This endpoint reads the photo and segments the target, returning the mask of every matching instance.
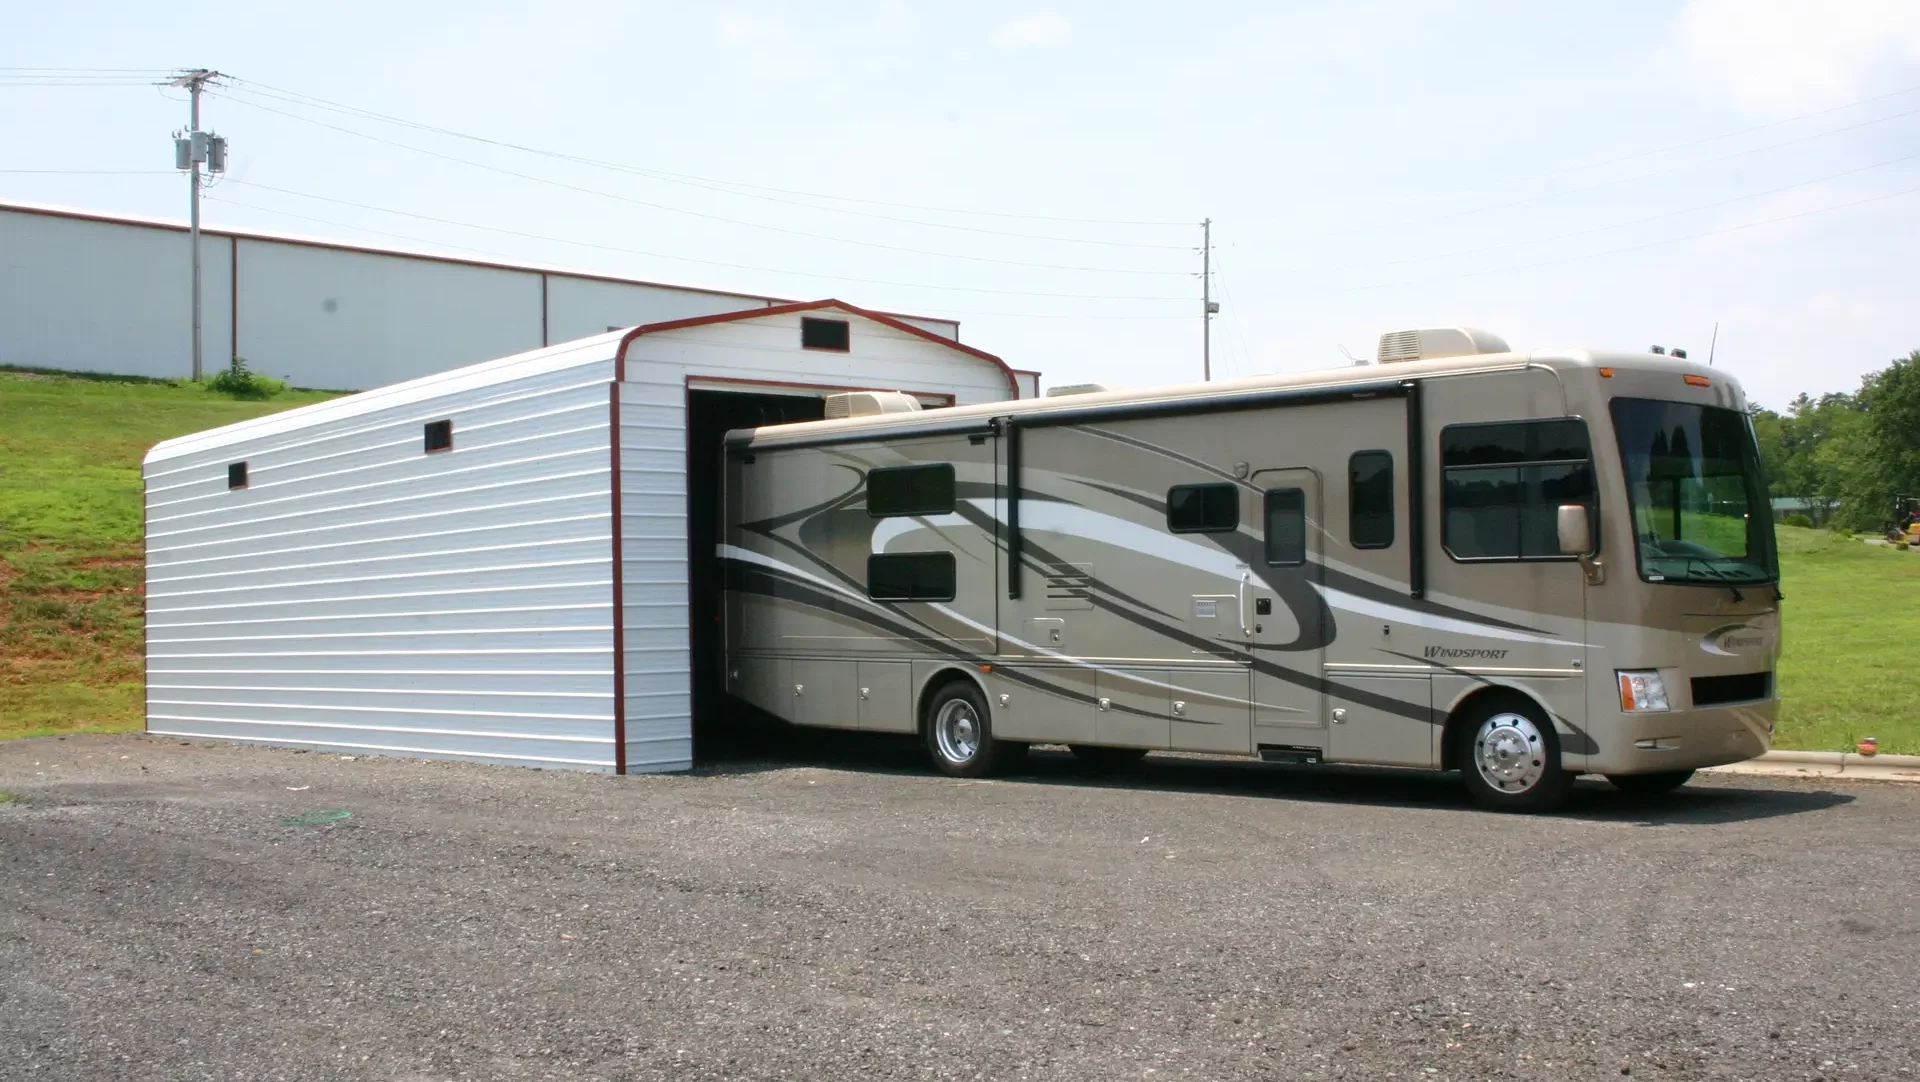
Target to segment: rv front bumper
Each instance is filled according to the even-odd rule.
[[[1641,774],[1693,769],[1743,761],[1764,754],[1771,746],[1777,699],[1750,703],[1697,709],[1616,715],[1606,727],[1596,726],[1592,733],[1599,749],[1588,756],[1585,771],[1602,774]]]

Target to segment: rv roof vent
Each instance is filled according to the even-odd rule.
[[[1054,386],[1045,391],[1045,397],[1049,397],[1104,392],[1112,389],[1106,385],[1099,383],[1092,382],[1086,383]]]
[[[824,401],[824,415],[826,419],[832,419],[917,411],[921,409],[919,401],[911,395],[895,391],[860,391],[828,395]]]
[[[1454,327],[1450,328],[1426,328],[1391,332],[1381,336],[1377,358],[1380,363],[1411,361],[1509,352],[1509,346],[1503,339],[1484,330]]]

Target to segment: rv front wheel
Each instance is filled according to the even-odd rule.
[[[981,777],[993,773],[1002,761],[1018,751],[1018,747],[995,739],[991,733],[990,714],[984,697],[971,682],[956,680],[945,685],[929,699],[924,725],[926,744],[935,764],[943,773],[959,777]]]
[[[1558,739],[1552,725],[1530,704],[1506,701],[1488,703],[1466,718],[1457,730],[1462,743],[1456,756],[1469,791],[1479,805],[1500,811],[1533,812],[1550,810],[1565,800],[1573,778],[1562,769]]]

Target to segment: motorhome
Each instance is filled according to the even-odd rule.
[[[1478,802],[1497,809],[1539,811],[1559,804],[1576,774],[1602,774],[1624,790],[1665,791],[1684,784],[1696,768],[1753,758],[1772,742],[1781,599],[1769,504],[1741,386],[1724,372],[1671,355],[1515,350],[1487,331],[1441,327],[1385,335],[1374,365],[1137,391],[1085,387],[1032,400],[922,410],[910,397],[868,392],[829,399],[826,419],[732,431],[725,439],[717,562],[724,578],[725,692],[794,724],[920,734],[940,770],[970,777],[1009,767],[1033,744],[1062,744],[1091,762],[1119,765],[1152,750],[1459,771]]]

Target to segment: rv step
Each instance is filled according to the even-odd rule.
[[[1258,748],[1261,760],[1269,762],[1300,764],[1317,764],[1321,762],[1323,754],[1322,750],[1316,747],[1309,747],[1261,744]]]

